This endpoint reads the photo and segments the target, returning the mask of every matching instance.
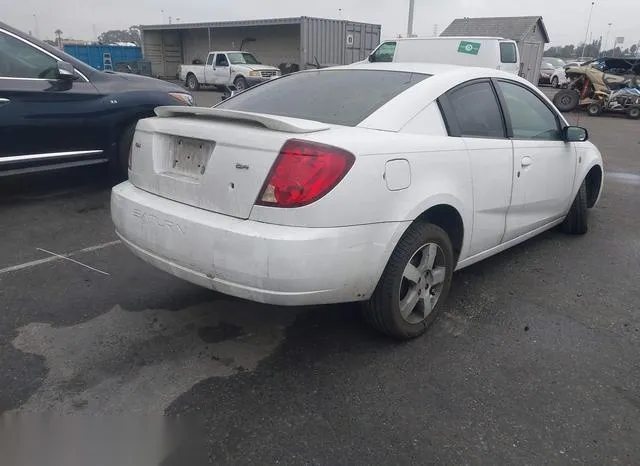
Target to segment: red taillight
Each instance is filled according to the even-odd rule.
[[[317,143],[298,140],[288,140],[282,148],[257,201],[259,205],[282,207],[299,207],[312,203],[325,195],[337,185],[352,167],[355,159],[354,155],[342,149]]]

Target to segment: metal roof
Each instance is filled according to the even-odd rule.
[[[260,26],[285,25],[292,25],[301,24],[309,20],[314,21],[335,22],[355,24],[370,24],[368,23],[357,22],[344,20],[321,18],[301,16],[301,17],[278,18],[235,21],[212,22],[190,23],[178,23],[168,24],[146,25],[141,25],[140,30],[147,31],[155,30],[213,28],[243,27]]]
[[[550,41],[542,16],[524,16],[522,17],[499,17],[477,18],[457,18],[442,32],[441,36],[498,36],[518,41],[522,40],[530,33],[534,26],[539,26],[546,43]]]

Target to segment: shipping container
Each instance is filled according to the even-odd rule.
[[[115,70],[117,65],[123,63],[131,64],[136,63],[142,59],[142,48],[137,46],[101,45],[90,45],[64,44],[64,51],[70,55],[95,68],[100,70],[104,70],[104,54],[107,53],[111,55],[112,69]]]
[[[380,42],[381,25],[341,20],[304,17],[222,22],[141,26],[143,57],[151,63],[153,76],[175,78],[180,64],[204,63],[209,51],[222,50],[243,50],[253,53],[262,63],[288,69],[309,69],[317,63],[323,66],[348,64],[365,59]]]

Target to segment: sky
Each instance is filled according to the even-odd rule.
[[[123,29],[135,24],[152,24],[167,23],[170,16],[181,23],[305,16],[346,19],[381,24],[383,39],[406,33],[409,0],[299,0],[295,2],[288,0],[57,0],[0,0],[0,20],[24,31],[30,31],[41,39],[53,38],[55,29],[63,30],[63,38],[91,39],[108,29]],[[414,34],[432,36],[436,24],[440,33],[455,17],[510,16],[543,15],[553,46],[585,41],[592,0],[420,0],[415,0]],[[636,0],[595,0],[589,35],[596,39],[607,36],[608,23],[612,23],[609,35],[609,47],[613,45],[614,37],[624,37],[626,48],[640,41],[640,2]]]

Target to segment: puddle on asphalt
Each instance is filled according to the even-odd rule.
[[[200,304],[180,311],[152,310],[129,312],[117,306],[96,318],[73,326],[56,328],[49,324],[32,323],[19,329],[13,344],[18,350],[42,356],[48,369],[48,374],[42,385],[28,401],[14,412],[40,412],[104,414],[118,413],[161,414],[177,398],[199,382],[212,377],[228,377],[241,372],[254,370],[259,362],[271,354],[283,341],[286,328],[295,320],[297,313],[292,309],[270,307],[241,301],[219,301]]]

